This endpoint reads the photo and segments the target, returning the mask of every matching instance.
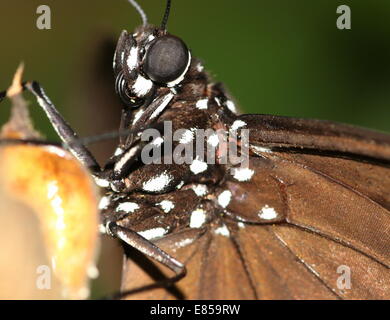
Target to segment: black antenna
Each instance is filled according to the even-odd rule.
[[[171,0],[167,0],[167,2],[165,12],[161,25],[161,29],[165,30],[167,25],[168,20],[170,12],[171,4]]]
[[[134,0],[128,0],[131,5],[137,10],[141,17],[143,25],[146,26],[147,24],[147,17],[144,11],[140,5]]]

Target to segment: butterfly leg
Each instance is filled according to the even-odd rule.
[[[53,127],[65,145],[77,159],[94,173],[97,173],[101,170],[99,165],[94,157],[88,149],[82,144],[77,141],[78,137],[74,130],[70,126],[58,111],[55,106],[46,95],[42,87],[36,81],[23,83],[23,87],[31,92],[37,98],[37,102],[46,114]]]
[[[117,238],[151,258],[167,267],[175,273],[175,276],[170,278],[165,281],[162,281],[138,288],[133,289],[125,292],[121,292],[119,298],[131,294],[152,289],[171,285],[173,284],[185,276],[186,272],[186,268],[183,264],[176,260],[167,253],[134,231],[120,226],[114,222],[109,222],[105,227],[105,232],[113,237]]]

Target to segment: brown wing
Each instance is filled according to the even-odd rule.
[[[194,299],[390,299],[390,136],[361,129],[351,129],[347,126],[324,122],[294,119],[289,123],[286,118],[265,116],[241,116],[252,130],[250,135],[252,148],[258,146],[277,148],[273,151],[256,148],[249,167],[256,171],[250,182],[238,182],[228,175],[220,190],[232,190],[233,197],[228,207],[229,217],[209,225],[193,237],[189,234],[197,232],[193,229],[161,239],[156,243],[177,259],[186,263],[189,275],[178,283],[175,290],[158,289],[133,296],[129,298],[146,299],[185,298]],[[139,267],[127,261],[124,275],[123,288],[135,287],[154,281]],[[257,209],[252,212],[250,208],[260,208],[265,206],[273,208],[279,217],[267,223],[237,224],[233,218],[242,218],[246,221],[255,221]],[[350,270],[350,287],[341,285],[345,270]],[[220,232],[221,224],[225,224],[230,233]]]

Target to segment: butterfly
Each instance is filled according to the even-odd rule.
[[[185,42],[166,31],[171,4],[168,0],[161,26],[148,25],[146,16],[137,3],[131,0],[144,23],[132,33],[123,30],[119,38],[113,61],[116,91],[123,103],[118,148],[102,169],[93,156],[62,117],[37,82],[27,82],[23,86],[35,95],[57,133],[70,151],[90,172],[103,194],[99,206],[101,214],[100,231],[123,242],[127,259],[124,263],[122,279],[122,297],[138,299],[390,299],[390,194],[390,135],[327,121],[302,119],[268,115],[243,115],[238,113],[232,100],[221,85],[213,83],[199,60],[193,57]],[[209,147],[215,151],[214,162],[204,160]],[[174,162],[189,150],[193,157],[188,161]],[[232,148],[238,150],[235,158],[224,156]],[[200,154],[194,152],[200,140]],[[198,137],[209,129],[209,135]]]

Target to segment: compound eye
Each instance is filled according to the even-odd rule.
[[[155,39],[148,49],[144,61],[143,70],[148,77],[153,81],[166,84],[179,78],[186,70],[189,60],[189,53],[187,47],[181,39],[170,35],[166,35]]]

